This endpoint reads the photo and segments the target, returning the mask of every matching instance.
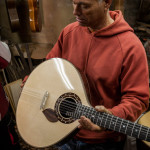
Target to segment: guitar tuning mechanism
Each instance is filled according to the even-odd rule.
[[[48,91],[46,91],[42,99],[41,106],[40,104],[40,109],[44,109],[44,107],[49,96],[49,95]]]

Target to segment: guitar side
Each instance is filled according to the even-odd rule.
[[[39,2],[39,0],[28,0],[29,14],[29,16],[30,28],[32,32],[40,32],[42,29],[42,21],[40,12],[40,8],[38,7],[40,7]]]
[[[54,110],[55,108],[56,102],[60,96],[67,92],[74,93],[82,100],[82,104],[89,106],[89,105],[84,87],[80,76],[79,75],[78,71],[74,68],[72,64],[65,60],[57,58],[52,59],[48,60],[38,66],[30,75],[22,91],[17,107],[16,118],[18,130],[22,138],[30,145],[34,147],[46,147],[54,145],[63,140],[71,134],[77,127],[79,123],[78,123],[77,119],[70,123],[63,123],[59,120],[56,122],[49,122],[43,113],[44,110],[49,109]],[[43,110],[40,109],[43,104],[43,99],[45,92],[49,93],[48,97],[44,103]]]
[[[144,114],[143,115],[139,120],[138,123],[145,126],[150,127],[150,119],[149,121],[150,115],[150,111],[149,111]],[[146,145],[150,147],[150,142],[146,141],[143,141]]]
[[[17,32],[20,28],[20,23],[17,10],[17,1],[15,0],[6,0],[5,3],[6,1],[6,6],[8,14],[8,18],[9,18],[10,25],[12,32]]]

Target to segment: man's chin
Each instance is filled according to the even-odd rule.
[[[87,27],[88,25],[84,23],[78,22],[80,26]]]

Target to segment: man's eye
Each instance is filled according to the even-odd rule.
[[[87,9],[91,6],[87,5],[82,5],[81,7],[84,9]]]

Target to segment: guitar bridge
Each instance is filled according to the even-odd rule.
[[[45,105],[49,95],[48,91],[46,91],[42,99],[41,106],[40,104],[40,109],[44,109]]]

